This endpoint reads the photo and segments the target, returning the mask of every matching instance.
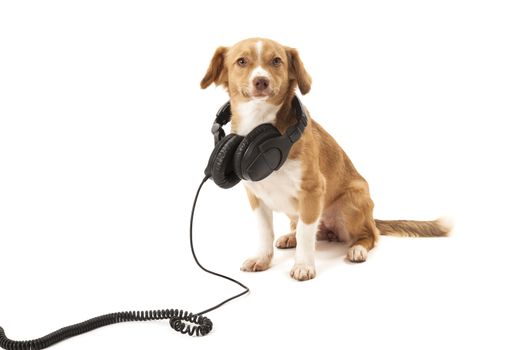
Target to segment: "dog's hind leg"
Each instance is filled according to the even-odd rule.
[[[280,249],[284,249],[295,248],[297,243],[296,238],[296,234],[297,224],[298,218],[296,217],[288,216],[290,220],[290,233],[289,233],[278,238],[275,243],[275,246]]]

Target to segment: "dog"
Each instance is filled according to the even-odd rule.
[[[257,254],[243,263],[240,270],[253,272],[267,270],[270,266],[274,251],[273,212],[282,212],[290,218],[290,232],[274,241],[277,248],[296,248],[295,263],[290,272],[291,277],[299,281],[311,280],[316,276],[314,253],[316,240],[334,240],[349,243],[346,256],[349,261],[358,263],[366,260],[369,252],[376,244],[380,235],[415,236],[446,236],[451,228],[444,220],[424,221],[397,220],[393,221],[375,220],[373,216],[374,204],[370,196],[368,184],[358,172],[346,154],[336,142],[307,112],[308,122],[303,134],[291,149],[288,158],[280,168],[261,181],[243,181],[251,208],[255,214],[260,245]],[[218,47],[200,84],[203,89],[214,83],[225,88],[230,96],[231,110],[231,131],[244,137],[260,124],[271,123],[282,133],[297,121],[292,103],[297,87],[303,96],[311,90],[312,79],[305,68],[297,50],[264,38],[250,38],[229,47]]]

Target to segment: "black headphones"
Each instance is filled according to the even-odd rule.
[[[298,122],[287,129],[284,135],[273,125],[269,123],[261,124],[244,137],[233,133],[226,135],[222,127],[231,120],[231,106],[229,101],[219,109],[212,127],[212,131],[215,141],[215,147],[210,157],[205,172],[219,187],[230,188],[236,185],[240,180],[259,181],[265,178],[283,165],[293,144],[301,137],[307,125],[307,116],[298,97],[294,96],[292,103]]]

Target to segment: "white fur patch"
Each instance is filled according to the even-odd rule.
[[[261,99],[253,99],[247,102],[242,102],[238,104],[235,111],[238,117],[239,122],[236,129],[237,130],[231,130],[241,136],[245,136],[255,128],[260,125],[266,123],[270,123],[275,124],[276,115],[282,105],[275,105],[267,102]]]
[[[266,70],[260,66],[256,66],[258,67],[254,68],[250,75],[249,80],[250,84],[252,82],[255,77],[265,77],[269,78],[270,77],[270,73]]]
[[[450,232],[451,232],[454,226],[454,221],[452,217],[442,217],[437,220],[437,223],[443,231]]]
[[[296,248],[296,258],[295,256],[296,265],[301,264],[314,265],[314,256],[316,236],[318,225],[318,220],[311,224],[305,224],[302,220],[298,220],[296,236],[297,243]]]
[[[259,207],[254,210],[254,213],[256,218],[258,235],[259,235],[259,250],[257,254],[258,257],[263,257],[268,256],[273,254],[273,243],[274,239],[273,222],[273,215],[272,210],[262,203]]]
[[[269,208],[274,211],[281,212],[291,216],[296,216],[298,215],[295,203],[299,192],[302,179],[301,161],[297,160],[288,159],[279,170],[274,172],[266,178],[257,182],[243,181],[244,185]]]
[[[263,46],[263,42],[261,41],[257,41],[256,44],[256,51],[259,62],[260,61],[262,60]]]
[[[347,255],[348,259],[353,262],[362,262],[366,261],[368,252],[366,248],[359,244],[358,244],[349,248]]]

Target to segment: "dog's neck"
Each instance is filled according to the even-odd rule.
[[[231,132],[235,133],[242,136],[245,136],[258,126],[266,123],[270,123],[277,127],[282,133],[290,126],[297,122],[293,109],[290,107],[293,96],[286,97],[283,102],[277,105],[268,102],[264,100],[257,100],[239,101],[231,100],[231,109],[232,113],[231,124]]]
[[[239,102],[232,101],[231,108],[232,112],[231,127],[231,131],[241,136],[245,136],[258,126],[262,124],[269,123],[275,125],[278,111],[282,108],[282,104],[276,105],[263,100],[252,99],[247,101]]]

